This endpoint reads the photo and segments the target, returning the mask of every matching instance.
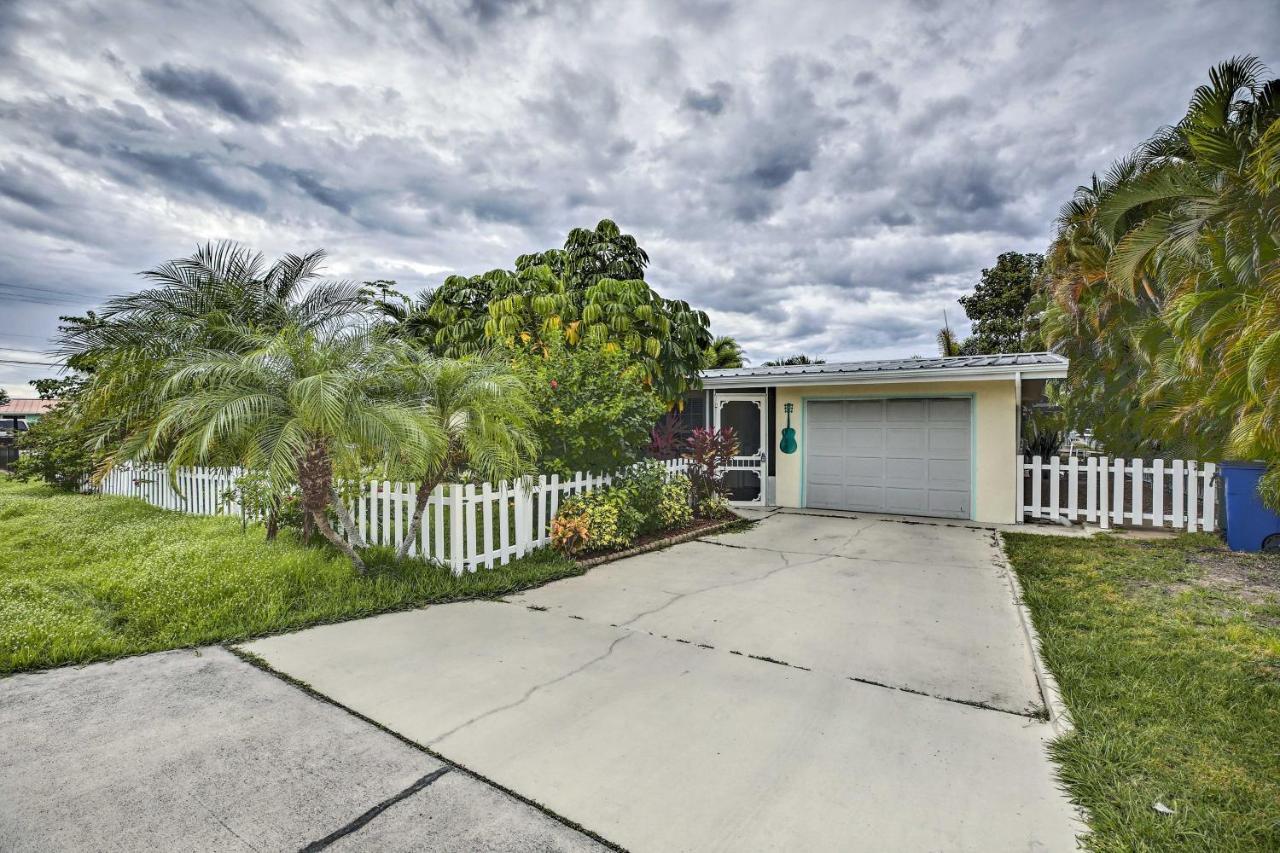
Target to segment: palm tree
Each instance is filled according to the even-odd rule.
[[[101,311],[63,320],[57,350],[71,366],[91,374],[90,382],[74,404],[74,417],[91,426],[100,447],[112,447],[124,436],[145,428],[157,409],[156,392],[164,382],[167,362],[195,351],[235,353],[246,344],[245,330],[267,335],[289,328],[323,335],[361,321],[367,304],[358,284],[318,280],[325,254],[321,251],[285,256],[268,266],[261,254],[229,241],[199,247],[190,257],[172,260],[140,275],[156,286],[109,300]]]
[[[535,412],[528,390],[508,364],[486,359],[470,358],[459,360],[441,359],[405,351],[397,363],[392,374],[411,399],[422,400],[422,410],[434,434],[442,437],[437,452],[413,469],[419,473],[419,484],[409,529],[399,549],[400,557],[406,557],[419,535],[423,513],[437,484],[466,478],[493,481],[525,474],[539,450],[533,426]]]
[[[719,336],[714,339],[704,352],[704,369],[730,369],[743,367],[747,361],[740,345],[734,338],[727,336]]]
[[[1051,305],[1046,319],[1052,341],[1074,359],[1068,397],[1079,411],[1093,411],[1132,429],[1136,424],[1147,442],[1161,442],[1201,454],[1280,459],[1280,435],[1273,427],[1280,415],[1280,280],[1280,169],[1276,168],[1280,139],[1280,80],[1263,81],[1265,69],[1255,58],[1228,60],[1210,71],[1210,82],[1196,90],[1185,117],[1176,126],[1162,130],[1102,178],[1081,189],[1062,214],[1050,258]]]
[[[785,358],[767,361],[762,364],[762,366],[769,367],[788,366],[811,365],[818,365],[826,363],[824,359],[818,358],[812,358],[803,354],[796,354]]]
[[[153,426],[130,436],[121,452],[129,458],[164,461],[170,468],[231,460],[247,468],[264,471],[278,493],[297,481],[304,509],[327,540],[348,557],[361,574],[367,570],[357,550],[365,546],[334,486],[335,466],[354,471],[365,456],[375,456],[392,466],[423,468],[441,456],[447,443],[439,425],[403,384],[397,365],[405,356],[403,345],[383,342],[368,334],[325,334],[290,326],[271,335],[248,329],[226,329],[231,339],[227,350],[197,350],[176,360],[160,392],[160,410]],[[328,512],[336,512],[351,543],[331,527]]]

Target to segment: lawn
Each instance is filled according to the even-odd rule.
[[[1107,536],[1086,539],[1014,534],[1004,538],[1042,639],[1045,658],[1058,679],[1077,729],[1052,747],[1072,798],[1088,809],[1093,833],[1085,842],[1096,850],[1280,850],[1280,557],[1231,554],[1208,536],[1189,536],[1157,542],[1134,542]],[[1174,810],[1172,815],[1157,812],[1157,801]]]
[[[584,571],[574,563],[544,550],[507,565],[454,577],[448,569],[415,561],[390,566],[363,578],[328,546],[303,546],[285,532],[276,543],[265,543],[260,527],[243,532],[237,519],[189,517],[129,499],[60,493],[44,486],[19,483],[0,474],[0,673],[97,660],[138,653],[235,640],[395,609],[461,599],[496,597]]]

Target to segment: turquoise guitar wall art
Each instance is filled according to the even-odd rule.
[[[785,403],[784,408],[787,418],[787,423],[781,433],[781,438],[779,446],[779,450],[785,454],[790,454],[795,452],[798,446],[796,438],[796,431],[791,425],[791,416],[794,406],[792,403]]]

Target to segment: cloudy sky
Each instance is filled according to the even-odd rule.
[[[730,2],[723,0],[628,2],[173,0],[166,2],[0,1],[0,360],[42,361],[59,314],[84,312],[110,294],[139,288],[135,273],[210,240],[237,239],[271,254],[324,247],[333,277],[397,279],[405,290],[509,264],[517,254],[559,245],[568,229],[612,217],[651,253],[651,283],[710,312],[715,333],[736,335],[754,361],[797,351],[848,359],[929,353],[944,310],[963,329],[957,299],[1002,250],[1042,251],[1055,213],[1075,187],[1162,124],[1176,121],[1210,64],[1248,52],[1280,69],[1280,17],[1272,0],[1201,2]],[[14,394],[51,368],[0,362],[0,384]]]

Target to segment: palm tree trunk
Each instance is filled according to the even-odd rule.
[[[316,527],[326,539],[348,557],[352,562],[359,574],[363,575],[367,574],[367,567],[355,549],[340,535],[336,532],[330,524],[325,510],[311,510],[310,515],[314,522]]]
[[[331,487],[330,497],[337,515],[349,540],[355,548],[364,548],[368,545],[364,540],[354,522],[346,505],[335,487]]]
[[[357,570],[362,575],[366,573],[366,566],[354,548],[331,527],[328,518],[328,510],[334,502],[334,492],[332,480],[332,462],[325,443],[317,439],[309,446],[305,455],[298,463],[298,480],[306,513],[305,518],[310,518],[325,538],[350,559]]]
[[[424,479],[419,485],[416,496],[414,509],[408,531],[397,552],[398,559],[406,559],[413,544],[418,540],[424,512],[429,503],[431,494],[443,478],[441,474],[436,476]]]

